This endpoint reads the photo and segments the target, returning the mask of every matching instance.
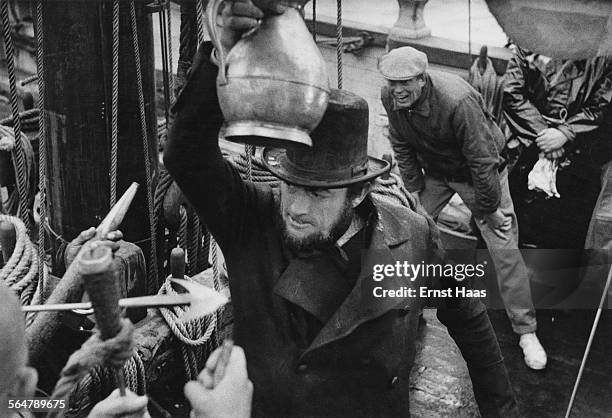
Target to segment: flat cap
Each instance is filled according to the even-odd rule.
[[[427,69],[428,61],[426,54],[412,47],[407,46],[394,49],[381,57],[379,61],[379,70],[386,79],[402,81],[412,78],[424,73]]]

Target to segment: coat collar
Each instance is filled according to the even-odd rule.
[[[309,258],[293,257],[275,285],[274,292],[285,299],[307,311],[319,319],[329,318],[304,354],[349,334],[362,323],[381,316],[393,309],[405,309],[410,307],[416,299],[405,297],[373,297],[374,287],[391,290],[414,287],[418,282],[412,282],[401,277],[389,277],[377,282],[373,278],[373,265],[384,264],[393,264],[397,261],[409,260],[421,261],[416,253],[423,254],[421,249],[416,249],[415,253],[401,245],[409,240],[411,234],[414,230],[402,214],[400,207],[392,205],[372,194],[370,198],[376,210],[375,225],[373,229],[369,248],[362,253],[360,274],[355,285],[344,300],[338,299],[341,293],[346,296],[346,289],[342,291],[335,285],[330,287],[330,283],[341,283],[345,281],[335,263],[324,254],[316,254]]]

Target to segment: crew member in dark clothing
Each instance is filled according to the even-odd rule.
[[[411,47],[401,47],[393,50],[381,58],[379,68],[386,81],[381,93],[382,101],[389,117],[389,135],[406,188],[417,196],[429,214],[435,219],[456,192],[471,211],[492,257],[501,295],[514,332],[518,334],[526,365],[534,370],[543,369],[547,361],[546,354],[535,333],[537,326],[536,316],[530,290],[529,273],[518,247],[518,227],[508,186],[507,170],[500,154],[504,144],[504,137],[485,105],[482,96],[464,80],[457,76],[428,70],[427,55]]]
[[[367,156],[368,109],[366,100],[347,91],[332,90],[326,115],[312,134],[313,148],[285,150],[264,148],[263,162],[281,181],[278,193],[267,186],[242,180],[237,169],[222,157],[217,138],[223,121],[215,88],[216,67],[210,60],[212,45],[202,45],[188,82],[176,104],[176,116],[164,157],[165,164],[222,249],[227,266],[234,313],[234,339],[245,351],[249,376],[254,385],[253,408],[254,416],[409,416],[409,376],[415,354],[415,342],[419,313],[426,300],[398,295],[391,297],[386,291],[426,286],[437,289],[458,287],[457,281],[422,276],[413,281],[392,272],[375,280],[373,274],[382,265],[401,263],[443,263],[443,255],[438,246],[438,232],[431,219],[418,209],[395,205],[368,193],[370,181],[389,170],[388,162]],[[467,362],[482,416],[518,416],[517,407],[497,341],[483,305],[476,298],[449,298],[437,315],[448,328]],[[260,9],[246,3],[233,2],[223,26],[226,39],[237,39],[236,34],[254,28],[262,16]]]
[[[541,248],[580,249],[584,247],[585,237],[594,206],[600,190],[601,165],[610,159],[610,153],[612,129],[611,115],[612,89],[612,57],[603,56],[585,60],[559,60],[532,53],[516,46],[515,53],[509,62],[506,74],[503,103],[504,114],[511,132],[506,153],[512,157],[514,166],[509,175],[510,190],[513,197],[521,231],[521,242]],[[527,190],[527,177],[541,153],[560,164],[555,179],[560,198],[548,198],[545,194]]]

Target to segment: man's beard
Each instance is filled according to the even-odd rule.
[[[277,211],[277,222],[281,232],[283,242],[288,249],[294,252],[310,252],[314,250],[321,249],[333,245],[347,230],[353,219],[354,211],[348,198],[338,217],[327,234],[320,232],[314,233],[302,238],[298,238],[290,234],[286,223],[282,216],[282,209],[279,207]]]

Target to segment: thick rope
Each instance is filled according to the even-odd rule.
[[[178,237],[177,241],[179,246],[184,249],[187,248],[187,240],[188,220],[188,216],[187,211],[182,204],[179,210],[180,222],[179,228]],[[188,256],[189,258],[189,253]]]
[[[139,354],[133,352],[133,325],[124,319],[120,333],[116,337],[102,342],[98,334],[94,334],[79,350],[72,354],[63,370],[52,395],[53,399],[68,399],[68,410],[61,413],[67,417],[77,417],[86,416],[90,409],[110,393],[116,386],[114,371],[117,367],[121,368],[126,378],[126,386],[135,393],[142,395],[146,393],[146,377],[144,365]]]
[[[181,347],[185,366],[185,371],[188,379],[195,379],[202,367],[205,360],[203,353],[206,351],[210,351],[210,347],[204,347],[212,343],[211,338],[217,326],[217,313],[203,317],[193,319],[185,323],[181,318],[186,311],[186,308],[176,307],[171,309],[165,308],[159,308],[160,313],[177,339],[182,343]],[[171,282],[167,279],[160,289],[159,294],[177,294],[171,286]]]
[[[30,208],[33,204],[36,186],[35,161],[34,152],[30,141],[25,134],[21,133],[18,141],[16,140],[14,130],[6,126],[0,125],[0,150],[7,152],[11,152],[14,156],[16,147],[19,145],[25,158],[25,178],[27,203]],[[3,208],[6,213],[17,216],[19,212],[20,197],[17,190],[11,192]],[[13,158],[13,168],[15,172],[15,177],[18,177],[17,167]]]
[[[137,27],[136,14],[134,1],[130,1],[130,12],[132,31],[132,36],[136,69],[139,108],[140,110],[140,120],[144,159],[147,194],[147,201],[151,239],[150,243],[151,247],[151,257],[149,273],[149,280],[147,292],[151,294],[155,292],[154,288],[158,287],[158,273],[157,256],[156,233],[155,219],[153,203],[152,176],[150,162],[147,130],[142,75]]]
[[[190,67],[197,48],[197,21],[195,8],[195,4],[187,2],[180,5],[181,17],[179,55],[177,74],[177,84],[175,94],[178,94],[178,90],[182,89],[187,77],[187,73]]]
[[[204,43],[204,33],[205,29],[204,28],[205,14],[203,5],[201,0],[196,0],[196,12],[197,30],[197,34],[198,44]]]
[[[378,178],[373,182],[371,187],[370,192],[375,194],[379,197],[397,205],[405,206],[410,208],[413,207],[413,198],[403,186],[400,177],[394,173],[390,173],[388,179]]]
[[[0,280],[4,281],[8,286],[18,294],[23,305],[27,305],[31,302],[37,283],[36,279],[38,274],[38,259],[36,250],[33,245],[28,236],[25,225],[21,219],[17,217],[6,215],[0,215],[0,220],[12,224],[15,229],[16,237],[15,247],[12,254],[0,271]]]
[[[174,102],[175,83],[173,67],[173,59],[172,36],[172,27],[171,23],[172,19],[171,6],[171,2],[167,0],[167,7],[166,11],[167,15],[167,37],[168,51],[169,73],[170,101],[170,106],[172,106]]]
[[[188,263],[188,275],[192,276],[197,273],[196,268],[197,255],[200,246],[198,242],[198,236],[200,236],[200,225],[197,214],[191,212],[188,216],[188,221],[186,231],[186,248]]]
[[[19,113],[19,117],[21,124],[22,131],[35,131],[39,129],[39,118],[40,112],[38,108],[34,108],[32,109],[26,110]],[[14,117],[10,116],[1,120],[0,121],[0,125],[12,127],[14,126]],[[39,96],[40,99],[40,93]]]
[[[45,80],[44,55],[43,16],[43,0],[38,0],[36,4],[36,33],[37,47],[36,51],[37,73],[39,96],[38,110],[40,110],[39,125],[39,146],[38,150],[39,154],[39,209],[40,213],[38,229],[38,256],[39,260],[38,267],[38,287],[40,292],[39,299],[41,303],[43,300],[43,294],[45,287],[45,261],[46,257],[45,250],[45,224],[47,216],[46,203],[46,181],[47,177],[46,172],[47,135],[46,118],[46,107],[45,102],[46,96],[44,80]]]
[[[342,0],[337,0],[337,23],[336,30],[337,46],[336,50],[337,60],[337,81],[338,89],[343,89],[343,56],[342,58],[343,50],[343,37],[342,14]]]
[[[240,154],[229,161],[236,167],[243,176],[243,178],[248,180],[250,176],[251,181],[256,182],[267,183],[276,188],[280,183],[278,178],[268,171],[258,158],[251,158],[251,172],[249,177],[247,162],[248,157],[244,154]]]
[[[111,143],[110,166],[110,207],[115,206],[117,195],[117,175],[118,153],[118,101],[119,79],[119,55],[120,7],[119,0],[113,0],[112,29],[112,88],[111,111]]]
[[[16,79],[16,73],[14,59],[14,49],[11,26],[9,17],[8,0],[3,0],[0,4],[0,17],[2,21],[7,67],[9,79],[10,93],[10,102],[14,124],[15,138],[21,137],[21,122],[19,116],[19,112]],[[13,153],[13,157],[16,162],[17,172],[17,185],[19,197],[19,210],[18,214],[24,222],[27,230],[29,231],[30,225],[30,209],[28,203],[25,156],[20,141],[15,141],[15,148]]]
[[[252,182],[252,158],[254,149],[253,145],[246,144],[245,147],[246,162],[246,166],[247,172],[246,171],[247,179]]]

